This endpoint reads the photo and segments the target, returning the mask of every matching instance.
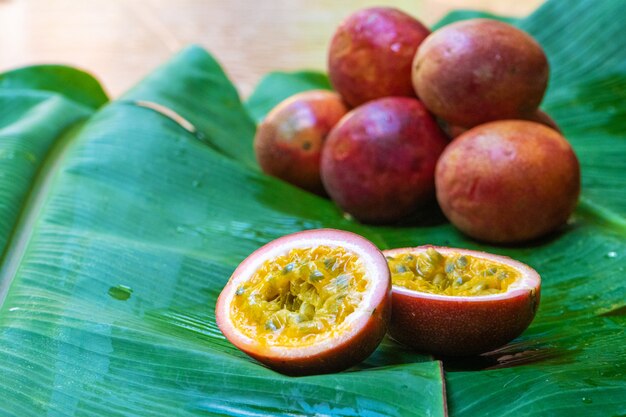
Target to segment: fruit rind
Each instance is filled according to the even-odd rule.
[[[413,57],[419,45],[430,33],[429,29],[413,17],[397,9],[389,7],[372,7],[359,10],[348,17],[338,26],[330,42],[328,58],[328,71],[330,80],[333,86],[344,98],[349,105],[355,107],[368,101],[387,96],[414,96],[411,78],[411,66]]]
[[[321,156],[321,177],[328,194],[340,208],[362,222],[375,224],[392,223],[414,213],[417,208],[426,205],[432,201],[435,193],[434,174],[437,159],[449,142],[434,119],[419,100],[406,97],[387,97],[371,101],[349,112],[335,127],[329,135]]]
[[[393,286],[392,295],[393,311],[388,333],[394,340],[420,351],[445,356],[468,356],[483,353],[503,345],[517,337],[528,327],[535,315],[539,303],[541,278],[537,272],[525,264],[504,256],[490,254],[483,252],[426,245],[414,248],[403,248],[384,251],[385,256],[395,256],[406,253],[421,253],[432,247],[443,255],[457,253],[505,264],[514,268],[522,274],[520,280],[512,284],[506,293],[478,296],[452,296],[424,293]]]
[[[546,56],[540,45],[528,34],[506,23],[489,19],[470,19],[448,25],[434,32],[422,42],[414,58],[412,78],[416,93],[432,113],[451,124],[469,128],[493,120],[523,118],[533,113],[539,105],[546,90],[549,74],[549,68]]]
[[[389,272],[383,255],[373,244],[362,237],[353,233],[334,229],[319,229],[295,233],[279,238],[260,248],[243,261],[234,272],[218,299],[216,307],[216,318],[218,326],[229,341],[252,357],[280,372],[291,375],[301,375],[334,372],[344,369],[363,360],[373,352],[385,335],[390,315],[390,300],[391,284]],[[359,255],[367,272],[372,286],[365,294],[361,304],[368,307],[355,312],[347,318],[348,330],[335,337],[306,346],[297,346],[289,347],[261,344],[244,334],[229,322],[229,310],[238,287],[251,276],[264,261],[285,253],[294,248],[310,247],[313,245],[340,246]]]
[[[539,238],[555,231],[565,224],[575,208],[580,190],[580,166],[574,150],[564,137],[555,130],[535,122],[516,120],[502,120],[481,125],[469,130],[458,137],[445,149],[437,163],[435,178],[437,199],[444,214],[459,230],[478,240],[496,243],[517,243]]]
[[[325,90],[310,90],[290,96],[273,108],[259,125],[253,143],[255,155],[262,170],[267,174],[283,180],[301,188],[321,195],[325,194],[320,175],[320,154],[327,136],[336,123],[347,113],[348,109],[338,93]]]

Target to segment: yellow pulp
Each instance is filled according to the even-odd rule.
[[[231,305],[231,316],[236,327],[249,337],[264,344],[286,346],[299,346],[311,344],[329,335],[342,329],[341,325],[360,303],[368,283],[365,277],[365,268],[357,255],[342,248],[320,246],[313,248],[293,249],[288,254],[266,261],[251,278],[237,289]]]
[[[445,256],[431,247],[424,252],[417,254],[406,253],[387,258],[392,278],[393,285],[404,287],[411,290],[442,295],[461,296],[481,296],[506,292],[507,288],[522,275],[516,270],[506,265],[481,258],[454,253]]]

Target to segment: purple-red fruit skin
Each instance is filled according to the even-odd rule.
[[[411,80],[411,67],[413,58],[419,45],[430,33],[429,29],[410,15],[393,8],[374,7],[357,11],[342,22],[335,32],[330,45],[328,59],[328,71],[332,85],[342,96],[348,104],[354,107],[374,99],[390,96],[415,96]]]
[[[469,130],[458,137],[448,146],[438,161],[436,171],[437,199],[444,214],[457,228],[475,239],[495,243],[518,243],[542,237],[564,225],[576,207],[580,189],[580,169],[578,160],[571,146],[563,136],[556,131],[536,122],[513,120],[504,120],[481,125]]]
[[[468,128],[494,120],[513,119],[528,119],[537,109],[546,90],[549,74],[549,65],[543,49],[530,35],[508,24],[490,19],[473,19],[448,25],[434,32],[420,45],[413,63],[412,78],[416,93],[430,111],[450,124]]]
[[[264,172],[304,189],[321,195],[325,194],[320,175],[320,157],[322,148],[328,134],[338,121],[346,114],[348,110],[345,104],[337,93],[323,90],[313,90],[297,94],[285,100],[275,107],[258,127],[254,142],[254,150],[259,164]]]
[[[339,207],[364,223],[387,223],[397,221],[410,214],[416,209],[434,199],[434,171],[437,159],[447,144],[447,139],[434,119],[419,100],[405,97],[390,97],[371,101],[349,112],[330,133],[322,153],[321,164],[322,181],[329,195]]]

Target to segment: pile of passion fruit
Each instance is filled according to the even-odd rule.
[[[309,91],[288,98],[271,111],[259,127],[254,143],[255,154],[263,171],[312,192],[330,197],[344,212],[364,223],[385,224],[397,222],[436,200],[447,218],[460,230],[473,238],[494,243],[515,243],[539,238],[553,232],[565,224],[575,207],[580,189],[579,163],[571,147],[553,120],[538,108],[548,85],[549,65],[542,47],[528,34],[506,23],[487,19],[472,19],[448,25],[432,33],[415,18],[393,8],[369,8],[356,12],[341,23],[331,40],[328,57],[328,73],[335,91]]]
[[[540,45],[526,33],[506,23],[487,19],[474,19],[452,24],[432,32],[416,19],[393,8],[369,8],[358,11],[342,22],[331,40],[328,59],[328,74],[335,91],[310,91],[291,96],[272,110],[258,128],[253,147],[262,171],[314,193],[331,198],[341,210],[365,224],[393,224],[436,201],[450,222],[469,237],[492,243],[520,243],[539,238],[562,228],[575,208],[580,189],[580,167],[572,148],[549,115],[538,109],[548,84],[548,61]],[[428,246],[381,251],[365,238],[345,231],[321,229],[281,237],[257,250],[240,264],[218,298],[216,320],[224,335],[238,348],[274,369],[290,375],[336,372],[368,358],[386,335],[421,352],[444,356],[476,355],[496,348],[519,336],[531,322],[539,304],[540,276],[531,268],[510,258],[470,250]]]

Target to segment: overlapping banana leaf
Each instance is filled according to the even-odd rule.
[[[544,108],[555,117],[574,146],[583,166],[583,194],[574,218],[562,232],[533,244],[509,248],[483,246],[459,234],[433,208],[396,227],[366,227],[344,218],[332,203],[260,174],[250,146],[256,121],[284,96],[309,88],[329,88],[325,76],[311,72],[271,75],[244,106],[217,63],[204,51],[195,47],[182,52],[122,98],[109,103],[99,86],[84,73],[64,67],[31,68],[0,75],[0,246],[3,252],[0,274],[0,416],[291,415],[405,416],[452,415],[626,415],[626,282],[626,44],[622,39],[626,3],[620,1],[553,1],[516,24],[533,34],[545,47],[554,71]],[[263,243],[287,233],[320,226],[356,230],[383,248],[429,243],[480,248],[513,256],[534,266],[543,276],[542,302],[536,320],[521,337],[499,350],[473,359],[437,361],[386,341],[366,363],[340,374],[295,378],[279,375],[239,353],[217,331],[213,311],[215,299],[237,263]],[[477,14],[458,13],[446,18],[447,22]]]

